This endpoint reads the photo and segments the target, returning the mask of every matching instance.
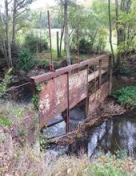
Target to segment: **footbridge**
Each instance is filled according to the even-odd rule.
[[[34,82],[35,92],[38,96],[38,106],[40,126],[41,128],[46,125],[49,121],[59,114],[65,112],[66,116],[64,119],[66,123],[66,131],[69,132],[70,127],[69,110],[81,103],[81,101],[84,105],[84,108],[86,116],[87,117],[91,116],[92,112],[96,109],[111,92],[111,58],[107,55],[102,55],[86,60],[76,64],[71,65],[58,69],[54,71],[43,74],[32,78],[33,84]],[[39,90],[35,90],[37,86],[40,87]]]

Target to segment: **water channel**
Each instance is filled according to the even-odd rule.
[[[129,111],[122,115],[114,116],[112,118],[103,120],[101,123],[87,131],[86,135],[81,138],[74,143],[68,146],[60,147],[51,147],[49,152],[54,153],[60,155],[65,153],[71,155],[75,154],[77,155],[81,153],[81,151],[87,153],[88,157],[98,156],[102,154],[108,154],[106,153],[114,154],[116,155],[118,151],[119,151],[123,152],[129,156],[131,156],[135,157],[136,155],[136,112],[134,111]]]
[[[128,112],[123,115],[115,116],[110,119],[107,119],[102,122],[97,126],[95,127],[90,131],[88,131],[87,137],[83,137],[80,141],[77,141],[77,143],[70,145],[70,149],[72,153],[78,153],[82,149],[87,153],[89,157],[103,153],[104,154],[109,153],[113,154],[117,154],[117,151],[124,151],[127,155],[132,156],[136,156],[136,112]]]

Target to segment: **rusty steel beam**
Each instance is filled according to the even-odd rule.
[[[69,113],[70,109],[70,105],[69,92],[69,73],[67,73],[67,103],[66,116],[66,132],[67,134],[70,130],[70,122],[69,124],[70,119],[69,115],[70,111]]]
[[[102,69],[102,60],[99,60],[99,78],[98,87],[100,90],[101,84],[101,79],[102,73],[101,75]]]
[[[109,86],[109,96],[111,94],[112,84],[112,61],[111,57],[109,57],[109,61],[108,70],[109,68],[108,72]]]
[[[93,64],[93,63],[106,58],[108,59],[109,56],[107,55],[103,55],[99,56],[95,58],[89,59],[85,61],[78,63],[80,64],[75,64],[71,65],[55,70],[55,72],[51,72],[45,73],[44,74],[33,77],[30,78],[36,83],[34,84],[38,84],[46,80],[48,80],[54,78],[58,76],[72,71],[73,70],[84,67],[85,66]]]
[[[50,13],[48,9],[47,13],[48,15],[48,22],[49,34],[50,48],[50,71],[54,71],[53,61],[52,52],[52,44],[51,31],[50,17]]]
[[[89,79],[89,65],[86,66],[87,72],[87,78],[86,76],[87,81],[86,88],[87,86],[87,91],[85,101],[85,113],[86,119],[88,114],[89,100],[89,89],[88,85]]]

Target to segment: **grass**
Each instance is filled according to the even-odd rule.
[[[26,147],[23,151],[19,150],[14,154],[13,160],[9,162],[10,167],[8,171],[9,174],[14,173],[15,175],[24,176],[77,176],[135,176],[136,172],[135,171],[135,165],[136,163],[134,159],[128,158],[121,160],[114,157],[108,156],[101,156],[100,158],[90,161],[88,157],[84,154],[83,155],[78,157],[74,157],[64,156],[56,158],[56,157],[49,155],[44,156],[43,153],[38,155],[37,155],[32,151]]]
[[[37,141],[35,145],[31,146],[26,143],[22,146],[18,145],[19,141],[15,138],[11,137],[13,146],[7,146],[1,154],[2,158],[1,159],[0,171],[0,175],[6,175],[31,176],[136,176],[136,160],[126,157],[128,156],[122,157],[117,157],[110,155],[103,155],[96,159],[89,159],[85,153],[81,152],[78,157],[74,156],[68,156],[66,155],[58,157],[50,154],[46,151],[43,153],[39,151],[39,144]],[[35,119],[37,119],[37,114],[34,110],[32,104],[27,105],[21,104],[17,104],[14,102],[6,102],[0,104],[0,117],[5,117],[12,121],[12,126],[4,124],[6,125],[6,132],[8,127],[9,132],[13,131],[14,125],[19,127],[18,135],[20,135],[20,139],[27,135],[25,129],[26,128],[22,128],[22,123],[24,118],[30,113],[33,117],[34,124],[36,124]],[[0,130],[0,149],[2,149],[4,144],[7,144],[8,137],[11,135],[12,136],[12,132],[7,135],[2,135]],[[8,149],[13,150],[8,155]],[[39,136],[39,134],[36,135]],[[5,130],[5,125],[4,128]],[[2,126],[0,129],[1,130]]]

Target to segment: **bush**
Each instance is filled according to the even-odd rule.
[[[130,68],[132,69],[128,68],[127,68],[123,66],[122,66],[119,71],[120,71],[120,74],[128,77],[130,76],[134,76],[135,72],[135,68]]]
[[[87,39],[81,39],[79,43],[79,47],[80,53],[84,54],[97,53],[95,54],[103,52],[106,46],[106,40],[105,36],[99,36],[95,38],[94,42],[86,40]]]
[[[18,68],[16,69],[20,69],[23,70],[27,72],[34,67],[37,63],[38,62],[34,59],[33,58],[33,57],[29,49],[23,48],[25,49],[22,49],[19,55],[19,59],[18,63],[16,67]]]
[[[127,86],[127,87],[119,89],[120,90],[117,90],[115,94],[115,98],[117,98],[118,102],[121,104],[126,106],[127,107],[136,108],[136,87],[134,86]]]
[[[94,48],[96,53],[100,53],[103,52],[106,46],[106,39],[105,35],[99,35],[96,40]]]
[[[38,36],[33,35],[35,34],[28,34],[25,39],[25,42],[24,47],[29,49],[31,53],[42,52],[43,50],[47,50],[48,48],[48,44],[44,39],[40,39],[40,37]]]
[[[90,53],[91,49],[91,43],[85,39],[81,39],[79,43],[79,47],[80,53],[85,54]]]
[[[0,84],[0,98],[4,96],[5,95],[7,91],[8,85],[11,81],[12,80],[12,76],[10,75],[12,71],[12,68],[10,68],[5,74],[3,79],[1,83]]]

